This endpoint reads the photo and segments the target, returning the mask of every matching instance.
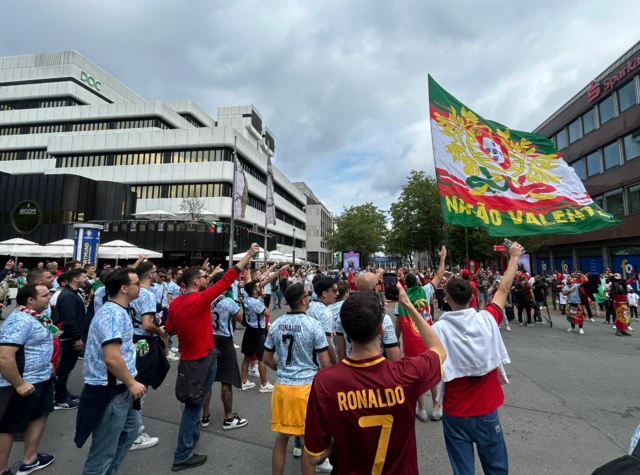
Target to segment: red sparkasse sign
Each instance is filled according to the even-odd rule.
[[[611,89],[628,75],[632,73],[636,68],[640,67],[640,54],[634,58],[628,60],[623,68],[615,74],[603,80],[604,86],[604,91],[607,91]],[[599,82],[593,81],[592,80],[587,91],[587,97],[589,102],[595,101],[600,95],[602,91]]]
[[[493,246],[494,252],[506,252],[507,249],[506,248],[504,245],[495,245]]]

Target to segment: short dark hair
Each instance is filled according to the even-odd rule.
[[[245,284],[244,289],[246,294],[250,296],[256,288],[258,284],[258,282],[256,281],[250,281],[249,283]]]
[[[344,300],[345,295],[350,292],[350,285],[348,281],[342,280],[337,282],[338,290],[338,299],[342,300],[343,298]]]
[[[196,279],[200,277],[201,273],[200,267],[196,266],[185,268],[182,275],[182,281],[185,287],[189,287]]]
[[[358,343],[368,343],[377,338],[383,319],[383,314],[380,308],[380,300],[377,294],[373,292],[356,292],[343,302],[340,312],[340,318],[344,331],[351,340]]]
[[[287,287],[284,293],[284,297],[287,303],[292,310],[300,307],[301,301],[305,293],[305,286],[301,283],[297,283]]]
[[[153,268],[154,266],[153,262],[152,262],[148,260],[141,263],[137,266],[135,270],[137,273],[139,278],[141,279],[147,275]]]
[[[410,272],[405,275],[405,283],[407,287],[408,288],[420,286],[421,283],[416,274]]]
[[[31,284],[35,283],[37,281],[41,281],[44,273],[47,272],[51,273],[50,269],[44,268],[39,268],[35,267],[37,268],[31,269],[27,275],[27,282]]]
[[[329,290],[335,285],[335,281],[329,277],[322,277],[314,282],[314,291],[319,298],[324,292]]]
[[[63,283],[67,283],[69,280],[68,273],[62,273],[57,279],[58,284],[60,285]]]
[[[136,274],[136,270],[132,268],[122,268],[113,272],[104,283],[105,288],[107,293],[110,298],[116,297],[119,293],[122,286],[129,285],[131,284],[131,279],[130,275]]]
[[[86,274],[86,272],[83,268],[79,268],[75,269],[75,268],[65,272],[67,276],[68,282],[69,282],[83,274]]]
[[[31,283],[25,285],[18,290],[16,298],[16,304],[26,306],[29,298],[36,299],[38,294],[37,288],[40,284]]]
[[[99,276],[100,281],[104,284],[107,278],[114,272],[113,269],[109,268],[102,271]]]
[[[451,299],[456,305],[466,305],[470,303],[473,293],[472,287],[469,281],[461,278],[453,279],[448,281],[445,287],[445,291],[449,299]]]
[[[81,262],[77,260],[72,260],[64,265],[63,272],[67,272],[75,269],[77,264],[81,264]]]
[[[161,268],[156,271],[160,274],[168,274],[167,269],[163,268]]]

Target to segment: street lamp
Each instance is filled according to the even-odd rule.
[[[293,252],[292,250],[293,265],[292,269],[295,270],[295,250],[296,246],[295,237],[295,232],[296,230],[294,226],[293,228]]]

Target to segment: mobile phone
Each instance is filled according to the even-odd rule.
[[[503,245],[507,250],[512,246],[513,242],[508,239],[503,242]]]
[[[383,276],[383,281],[385,293],[385,297],[387,300],[398,301],[398,291],[396,287],[398,282],[397,274],[393,273],[384,273]]]

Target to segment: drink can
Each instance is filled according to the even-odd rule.
[[[145,356],[149,351],[149,346],[147,341],[148,340],[142,339],[137,342],[136,347],[137,345],[137,355],[140,356]]]

